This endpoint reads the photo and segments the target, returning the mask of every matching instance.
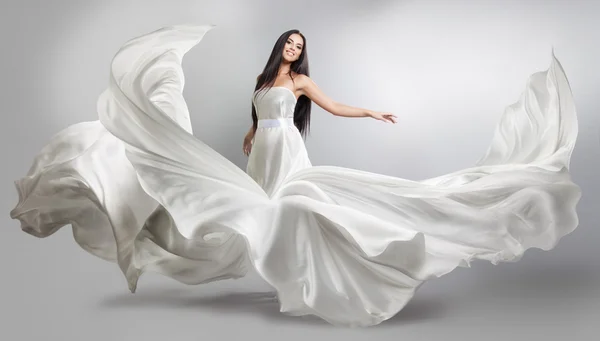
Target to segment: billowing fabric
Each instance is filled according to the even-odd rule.
[[[569,84],[560,63],[553,55],[549,69],[531,75],[520,99],[505,110],[486,154],[474,166],[420,182],[360,170],[333,166],[312,166],[300,133],[291,121],[297,100],[290,88],[274,87],[255,92],[252,97],[259,121],[246,171],[239,168],[193,135],[189,112],[182,94],[185,79],[181,67],[183,57],[213,26],[184,25],[164,28],[127,42],[118,52],[111,63],[110,83],[98,100],[99,121],[74,124],[58,134],[40,151],[27,175],[15,182],[20,198],[10,217],[20,220],[23,231],[38,237],[47,237],[61,227],[71,224],[75,240],[84,250],[119,265],[134,292],[140,275],[146,271],[158,272],[189,285],[244,276],[251,266],[276,290],[282,312],[291,315],[314,314],[335,325],[371,326],[392,317],[407,304],[421,284],[477,259],[495,263],[517,261],[530,247],[548,250],[579,225],[575,209],[580,197],[580,188],[570,180],[569,163],[578,132],[576,113]],[[202,113],[195,113],[195,119],[202,122]]]

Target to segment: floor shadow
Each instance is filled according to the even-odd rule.
[[[580,291],[599,281],[590,269],[566,266],[550,268],[522,269],[498,268],[493,271],[480,271],[477,276],[467,276],[466,272],[455,278],[440,279],[430,283],[433,287],[419,293],[397,314],[375,327],[388,327],[429,321],[446,317],[454,302],[462,300],[481,300],[489,297],[514,300],[523,297],[542,299],[551,299],[568,291]],[[332,326],[317,316],[290,316],[282,313],[275,292],[228,293],[217,295],[199,294],[193,290],[181,289],[164,290],[148,288],[135,294],[125,293],[106,298],[99,304],[103,307],[112,309],[125,308],[132,309],[145,308],[207,310],[226,314],[259,316],[270,322],[300,324],[315,326]]]
[[[192,296],[186,293],[182,295],[182,291],[171,291],[156,291],[152,292],[148,291],[142,293],[117,295],[108,298],[101,302],[101,306],[109,308],[147,308],[151,307],[185,309],[209,309],[213,312],[217,312],[231,314],[246,314],[259,315],[265,319],[270,321],[295,323],[327,326],[327,322],[315,316],[290,316],[280,312],[280,307],[275,293],[269,292],[230,293],[213,296]]]
[[[290,316],[280,312],[280,307],[275,292],[230,293],[213,296],[193,296],[181,290],[158,290],[141,292],[134,294],[122,294],[109,297],[101,302],[101,306],[107,308],[152,308],[150,307],[181,309],[210,309],[210,311],[229,314],[257,314],[268,321],[280,323],[296,323],[314,326],[332,326],[317,316]],[[386,326],[410,323],[429,320],[443,317],[446,310],[441,301],[421,298],[409,302],[405,308],[392,318],[380,324]]]
[[[448,308],[442,299],[428,298],[421,298],[416,296],[399,312],[394,316],[387,320],[382,322],[378,327],[395,326],[403,324],[410,324],[418,322],[429,322],[435,319],[440,319],[446,316]]]

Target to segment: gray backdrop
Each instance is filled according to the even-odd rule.
[[[245,0],[213,1],[10,1],[2,1],[0,13],[2,97],[1,153],[1,221],[0,340],[173,340],[237,339],[247,337],[299,339],[342,337],[346,339],[443,340],[589,340],[600,331],[596,322],[600,315],[599,188],[599,141],[598,102],[600,46],[600,5],[598,1],[401,1],[381,0],[321,1]],[[279,314],[277,304],[260,293],[270,290],[254,273],[241,280],[219,282],[201,286],[186,286],[152,273],[141,278],[136,295],[131,295],[117,266],[89,255],[74,243],[69,226],[42,241],[22,232],[8,214],[18,200],[12,181],[25,174],[34,156],[53,134],[73,123],[96,119],[96,98],[107,84],[110,58],[126,40],[169,24],[210,23],[218,25],[184,59],[187,98],[196,136],[244,169],[247,162],[240,145],[250,123],[250,99],[256,75],[260,73],[277,37],[288,28],[300,28],[306,35],[312,77],[329,96],[344,103],[397,114],[400,123],[390,126],[374,120],[337,118],[314,106],[312,132],[306,144],[313,163],[350,167],[412,179],[423,179],[471,166],[485,151],[504,107],[516,101],[529,74],[549,67],[552,46],[567,72],[578,107],[580,134],[571,164],[574,179],[584,190],[579,207],[580,227],[551,251],[530,250],[520,263],[497,265],[479,263],[425,284],[402,313],[377,327],[360,330],[335,328],[313,318],[292,318]]]

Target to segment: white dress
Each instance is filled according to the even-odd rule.
[[[371,326],[388,319],[404,307],[424,281],[446,274],[477,259],[498,263],[518,260],[528,248],[550,249],[578,225],[576,209],[581,189],[572,182],[568,168],[578,131],[573,99],[565,73],[554,55],[549,70],[531,75],[521,99],[506,109],[486,154],[472,167],[424,181],[414,181],[353,169],[331,166],[311,166],[300,132],[291,122],[296,98],[290,89],[275,87],[253,94],[259,122],[246,173],[193,135],[190,118],[182,93],[184,81],[181,65],[184,54],[199,42],[212,26],[171,26],[131,40],[120,49],[111,64],[110,83],[98,100],[99,121],[74,124],[55,136],[37,156],[28,174],[16,182],[19,200],[10,217],[20,220],[23,231],[42,238],[71,223],[75,241],[87,251],[119,265],[134,292],[140,275],[146,271],[158,272],[188,285],[241,277],[252,267],[276,290],[282,312],[293,315],[314,314],[333,324],[349,326]]]
[[[288,176],[301,170],[312,166],[310,161],[302,138],[299,131],[293,123],[294,110],[297,102],[295,95],[291,90],[285,87],[272,87],[267,89],[262,89],[254,93],[252,101],[256,109],[258,120],[257,129],[253,141],[253,147],[249,157],[246,172],[261,186],[268,196],[272,197],[276,196],[276,191],[280,189]]]

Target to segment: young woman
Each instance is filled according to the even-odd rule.
[[[336,116],[349,117],[368,117],[387,122],[396,123],[396,116],[389,113],[377,112],[365,109],[348,106],[334,101],[325,95],[309,77],[309,67],[305,36],[298,30],[289,30],[280,36],[274,46],[263,72],[258,76],[255,91],[265,88],[279,87],[289,89],[297,99],[297,103],[294,109],[293,116],[296,125],[301,134],[306,135],[309,129],[311,109],[311,100],[325,110]],[[246,155],[250,154],[252,140],[257,128],[257,119],[256,108],[253,102],[252,111],[253,124],[244,139],[243,150]]]
[[[262,73],[258,76],[252,103],[252,117],[253,123],[243,141],[243,153],[250,156],[246,171],[268,194],[272,194],[286,178],[290,174],[311,166],[301,135],[306,136],[309,130],[311,114],[311,102],[315,102],[320,107],[334,115],[342,117],[368,117],[390,123],[396,123],[396,116],[390,113],[380,112],[345,105],[334,101],[322,92],[316,84],[309,77],[309,69],[306,38],[299,30],[289,30],[281,35],[277,40]],[[283,144],[287,148],[280,148]],[[253,140],[255,147],[253,151]]]
[[[213,26],[184,25],[164,28],[127,42],[112,61],[109,86],[98,100],[99,121],[74,124],[55,136],[40,152],[27,175],[16,181],[19,201],[10,216],[20,221],[22,230],[38,237],[46,237],[70,223],[77,243],[88,252],[119,265],[132,292],[136,290],[138,279],[146,271],[156,271],[188,285],[244,276],[251,267],[275,289],[282,312],[293,315],[316,315],[335,325],[372,326],[392,317],[408,303],[422,283],[478,259],[498,263],[518,260],[528,248],[550,249],[579,224],[576,209],[581,189],[570,180],[569,161],[579,131],[572,95],[563,69],[554,57],[549,70],[531,75],[522,98],[507,109],[488,150],[475,166],[431,179],[414,181],[344,167],[311,166],[301,137],[308,127],[311,100],[333,114],[350,117],[369,117],[395,123],[394,115],[349,107],[329,100],[308,77],[305,38],[296,31],[285,33],[275,47],[253,95],[253,127],[243,146],[249,157],[246,173],[193,135],[189,112],[182,94],[183,86],[182,58]]]

